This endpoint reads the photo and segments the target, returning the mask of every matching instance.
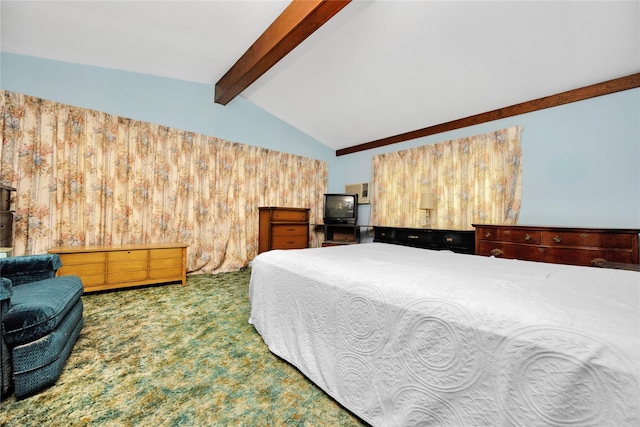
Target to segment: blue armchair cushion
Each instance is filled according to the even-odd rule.
[[[33,255],[3,258],[0,263],[0,272],[1,276],[9,279],[14,287],[26,283],[44,279],[54,277],[56,272],[62,265],[60,258],[57,254],[40,254]]]
[[[80,298],[83,292],[83,286],[81,280],[76,276],[61,276],[55,278],[14,286],[10,307],[3,321],[5,342],[11,347],[38,339],[48,334],[56,328],[65,316]]]
[[[12,284],[10,280],[2,277],[0,277],[0,301],[7,299],[9,299],[12,295],[13,291],[12,290]]]

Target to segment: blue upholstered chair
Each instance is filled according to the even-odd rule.
[[[62,265],[57,254],[35,255],[0,258],[0,324],[2,336],[0,347],[0,383],[3,398],[8,395],[12,387],[17,398],[22,398],[33,394],[56,382],[69,356],[83,325],[83,306],[81,298],[83,287],[81,280],[75,276],[67,276],[55,277],[56,270]]]

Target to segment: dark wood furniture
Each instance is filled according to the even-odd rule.
[[[350,224],[323,224],[324,232],[324,240],[322,243],[322,247],[350,244],[356,244],[360,242],[360,228],[363,226]]]
[[[474,241],[475,234],[473,230],[457,230],[414,228],[405,228],[378,226],[374,226],[374,242],[390,243],[395,244],[416,247],[425,249],[448,250],[459,253],[474,254],[475,239]]]
[[[307,248],[309,244],[309,208],[277,207],[259,207],[259,235],[258,254],[273,249],[294,249]]]
[[[622,264],[639,264],[639,229],[612,229],[508,225],[473,224],[476,232],[475,252],[479,255],[563,264],[590,266],[607,266],[612,267]]]
[[[10,208],[11,196],[11,192],[16,191],[16,188],[11,187],[0,184],[0,247],[5,248],[13,248],[13,212]]]

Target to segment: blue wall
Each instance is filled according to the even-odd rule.
[[[631,228],[640,228],[640,88],[622,92],[448,132],[337,158],[338,182],[346,184],[371,181],[371,161],[374,155],[487,132],[516,125],[523,125],[522,144],[522,202],[520,224],[529,224]],[[359,217],[364,225],[370,213],[370,205],[360,205]]]
[[[640,227],[640,89],[636,89],[392,145],[336,158],[333,150],[239,97],[226,106],[213,103],[213,86],[108,69],[84,66],[6,53],[2,53],[0,59],[0,88],[139,120],[156,123],[218,137],[223,139],[329,161],[329,192],[343,192],[345,184],[371,181],[371,161],[373,155],[486,132],[515,125],[523,125],[523,196],[520,223],[631,228]],[[361,224],[368,222],[370,205],[360,205]]]

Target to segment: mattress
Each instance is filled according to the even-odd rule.
[[[432,426],[613,426],[638,425],[640,324],[639,272],[492,258],[376,243],[262,253],[253,260],[250,285],[251,321],[270,351],[289,362],[341,404],[373,426],[427,425]]]

